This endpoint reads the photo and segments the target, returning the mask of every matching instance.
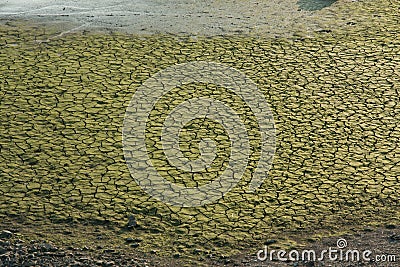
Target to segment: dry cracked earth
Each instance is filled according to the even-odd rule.
[[[18,20],[8,20],[0,26],[0,225],[0,265],[5,266],[349,266],[399,266],[400,258],[400,68],[400,3],[396,1],[366,1],[341,1],[319,13],[319,29],[295,32],[290,36],[240,34],[205,36],[158,34],[109,33],[84,31],[62,34],[57,27],[45,26]],[[224,128],[213,120],[194,121],[180,133],[182,154],[189,159],[196,159],[200,156],[199,139],[206,137],[214,138],[218,153],[215,162],[206,172],[184,173],[173,168],[162,152],[161,133],[157,127],[178,104],[193,97],[205,97],[218,99],[232,106],[249,131],[251,153],[241,181],[228,193],[214,203],[196,207],[178,207],[169,205],[150,197],[134,180],[127,166],[123,148],[122,135],[125,112],[135,91],[151,76],[172,65],[192,61],[219,62],[241,71],[255,83],[270,107],[274,117],[276,134],[276,150],[273,164],[260,188],[250,193],[247,189],[260,157],[260,133],[251,111],[241,99],[221,87],[197,82],[176,88],[157,102],[150,114],[146,132],[146,145],[153,163],[167,181],[186,186],[202,185],[218,177],[229,160],[230,143]],[[366,262],[308,261],[259,261],[255,254],[267,244],[269,248],[290,250],[306,248],[320,250],[335,247],[338,237],[346,238],[349,248],[371,250],[377,255],[395,255],[397,260],[382,262],[373,260]]]

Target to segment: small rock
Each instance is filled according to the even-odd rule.
[[[12,244],[8,241],[4,241],[0,240],[0,246],[9,246]]]
[[[138,243],[142,242],[142,239],[138,238],[133,238],[129,237],[124,240],[128,243],[132,243],[134,242]]]
[[[95,264],[100,266],[103,265],[104,261],[100,260],[96,260],[95,263]]]
[[[54,252],[58,250],[59,249],[51,244],[47,243],[42,243],[41,245],[40,243],[39,249],[40,251],[47,252]]]
[[[130,228],[136,227],[137,225],[136,219],[134,215],[132,214],[128,216],[128,222],[127,227]]]
[[[27,261],[23,263],[22,267],[26,267],[35,266],[36,264],[32,261]]]
[[[196,249],[193,250],[193,254],[200,254],[202,251],[201,250],[196,248]]]
[[[130,246],[134,248],[140,247],[138,246],[141,244],[138,243],[132,243]]]
[[[124,240],[128,243],[130,243],[134,242],[134,239],[130,237],[129,237]]]
[[[4,230],[0,232],[0,238],[10,238],[14,235],[13,234],[12,232],[7,230]]]
[[[388,238],[392,241],[397,241],[395,242],[400,241],[400,235],[392,234],[394,235],[392,235]]]
[[[264,245],[268,246],[269,245],[277,243],[277,241],[273,239],[271,239],[266,241],[265,240]]]

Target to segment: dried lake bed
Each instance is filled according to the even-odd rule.
[[[185,264],[222,265],[232,263],[240,255],[253,255],[268,240],[274,239],[272,246],[286,249],[305,246],[327,236],[363,231],[385,233],[399,227],[399,182],[400,94],[399,74],[400,52],[399,4],[392,1],[338,1],[318,10],[301,9],[300,1],[288,1],[284,7],[273,1],[247,2],[238,0],[234,9],[217,1],[209,1],[210,6],[187,1],[174,8],[166,2],[135,2],[136,6],[121,12],[121,2],[99,3],[96,9],[85,2],[32,1],[30,6],[14,3],[0,3],[0,55],[2,64],[0,68],[0,182],[0,213],[3,227],[15,233],[14,238],[24,240],[49,240],[59,246],[87,247],[91,251],[102,245],[115,250],[132,251],[148,258],[157,257],[172,259],[178,267]],[[192,61],[219,62],[239,70],[256,83],[274,115],[277,146],[273,165],[261,187],[254,194],[245,190],[255,168],[259,151],[256,131],[251,140],[252,153],[241,183],[215,203],[199,207],[174,207],[151,198],[135,182],[125,162],[122,144],[122,130],[125,111],[137,88],[152,75],[172,65]],[[155,107],[151,116],[155,124],[180,101],[195,96],[219,97],[225,94],[223,88],[199,83],[173,91]],[[217,144],[225,153],[229,147],[225,132],[214,123],[208,122],[183,132],[182,150],[188,158],[196,158],[200,152],[192,132],[216,136]],[[147,134],[152,159],[171,181],[182,184],[207,183],[211,176],[171,175],[158,143],[160,133],[156,128]],[[245,118],[253,118],[242,102],[232,97],[231,105]],[[193,14],[208,11],[213,15],[205,24],[206,12],[196,21],[182,11],[190,7]],[[397,240],[387,238],[388,248],[398,254]],[[133,214],[137,225],[127,228],[128,218]],[[128,12],[143,19],[125,20]],[[155,18],[165,12],[165,20],[157,22]],[[255,124],[248,119],[249,130],[256,129]],[[221,162],[230,154],[220,153]],[[214,167],[211,177],[219,173]],[[169,12],[160,11],[164,4]],[[173,23],[172,14],[178,15]]]

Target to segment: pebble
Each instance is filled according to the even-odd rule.
[[[46,267],[60,266],[61,267],[96,267],[100,266],[104,267],[141,266],[147,265],[149,261],[145,259],[137,259],[122,253],[117,253],[109,254],[104,251],[97,251],[97,253],[90,251],[79,252],[75,250],[72,252],[69,248],[64,249],[54,247],[50,242],[44,242],[40,243],[36,242],[30,243],[24,243],[13,241],[0,241],[0,266],[11,267],[35,266]],[[115,249],[108,249],[107,252],[115,252]]]
[[[5,239],[11,238],[13,235],[14,234],[10,231],[6,230],[2,230],[0,233],[0,238]]]
[[[140,244],[138,243],[132,243],[130,246],[134,248],[136,248],[140,246]]]

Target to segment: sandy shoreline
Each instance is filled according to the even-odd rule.
[[[241,34],[280,36],[289,36],[299,31],[307,32],[317,30],[319,25],[312,17],[341,3],[341,1],[286,0],[282,1],[276,0],[266,1],[246,0],[220,1],[210,0],[198,2],[190,0],[172,1],[159,1],[155,0],[145,1],[121,1],[113,0],[92,2],[87,0],[79,1],[42,0],[29,2],[19,1],[12,1],[0,4],[0,20],[4,22],[10,20],[28,20],[34,23],[55,26],[66,32],[83,31],[113,31],[138,34],[178,34],[200,36],[207,36]]]

